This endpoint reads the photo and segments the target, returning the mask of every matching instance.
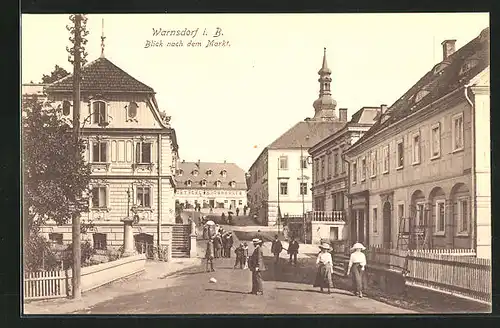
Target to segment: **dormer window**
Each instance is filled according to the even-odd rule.
[[[127,112],[128,118],[131,119],[135,118],[137,115],[138,107],[137,103],[133,102],[130,102],[127,109],[128,109]]]
[[[100,125],[107,123],[106,103],[103,101],[94,101],[92,105],[93,123],[96,123]]]
[[[187,180],[186,182],[186,186],[191,187],[192,181],[191,180]]]
[[[199,170],[193,170],[192,173],[193,176],[197,176],[199,172],[197,171]]]
[[[414,102],[417,103],[422,99],[429,94],[429,91],[427,90],[421,89],[423,90],[421,90],[416,94]]]
[[[212,174],[212,170],[207,170],[206,174],[208,175],[206,176],[211,176]]]
[[[235,181],[232,181],[229,183],[230,187],[234,188],[236,185]]]
[[[183,170],[181,169],[178,170],[178,175],[181,176],[183,175]]]
[[[222,170],[221,173],[222,177],[226,177],[227,173],[227,171],[226,170]]]
[[[219,180],[217,180],[215,184],[217,188],[218,186],[218,188],[221,187],[221,181]]]
[[[204,187],[206,187],[206,184],[207,182],[204,178],[201,182],[201,186]]]

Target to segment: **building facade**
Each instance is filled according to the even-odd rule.
[[[443,41],[443,60],[434,67],[389,108],[380,117],[370,130],[346,152],[346,158],[350,164],[350,209],[352,217],[352,241],[360,241],[368,244],[396,248],[474,248],[478,257],[491,257],[490,152],[489,109],[489,55],[490,39],[489,28],[482,31],[480,35],[455,52],[455,40]]]
[[[176,171],[178,148],[175,131],[169,124],[170,117],[159,109],[153,89],[132,77],[103,56],[84,66],[82,72],[80,114],[81,136],[86,142],[85,159],[91,166],[91,195],[89,213],[82,214],[82,220],[93,223],[95,227],[93,231],[82,235],[82,238],[90,240],[96,248],[103,249],[111,247],[119,247],[123,245],[124,231],[122,219],[135,213],[139,221],[133,227],[136,240],[159,246],[170,245],[172,228],[175,221],[175,184],[174,175]],[[73,115],[72,74],[44,87],[44,92],[50,102],[62,108],[62,115],[72,122]],[[50,221],[41,230],[52,241],[67,243],[71,242],[71,224],[58,226]]]
[[[230,211],[235,212],[237,208],[242,214],[244,209],[247,205],[246,184],[245,171],[233,163],[187,162],[183,161],[178,164],[176,179],[177,187],[175,196],[177,204],[182,204],[183,209],[195,209],[198,207],[205,212],[221,213]]]
[[[278,211],[282,216],[291,215],[302,215],[312,209],[312,197],[310,189],[312,185],[312,171],[311,164],[308,159],[308,151],[310,147],[342,127],[346,122],[340,122],[335,112],[336,102],[332,97],[330,88],[331,80],[331,71],[327,65],[325,48],[322,66],[318,73],[320,86],[319,97],[313,104],[315,111],[314,117],[300,121],[265,148],[249,169],[248,184],[248,196],[251,212],[257,215],[259,221],[270,226],[278,224]]]
[[[346,225],[348,197],[348,166],[344,159],[344,152],[350,145],[355,143],[374,123],[380,114],[381,108],[375,107],[363,107],[352,116],[351,120],[347,123],[347,109],[343,108],[339,109],[340,122],[345,122],[344,127],[321,141],[309,149],[313,165],[312,175],[313,179],[312,195],[313,199],[313,211],[308,214],[311,225],[312,243],[319,243],[322,239],[335,240],[345,240],[349,233]]]

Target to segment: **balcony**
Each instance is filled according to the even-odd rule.
[[[345,212],[342,210],[338,211],[311,211],[307,213],[307,220],[310,222],[340,222],[345,223]]]

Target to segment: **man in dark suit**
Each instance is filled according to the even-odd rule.
[[[252,289],[250,293],[251,294],[259,295],[263,295],[263,287],[262,272],[266,270],[264,263],[264,259],[263,252],[261,247],[263,242],[257,238],[252,240],[255,248],[249,260],[249,268],[252,273]]]
[[[295,238],[296,237],[292,237],[291,241],[289,244],[288,249],[288,253],[290,256],[289,262],[292,264],[292,257],[294,261],[293,263],[296,265],[297,265],[297,256],[299,248],[299,244]]]
[[[283,247],[280,240],[278,239],[278,235],[275,235],[275,240],[272,242],[271,251],[274,255],[275,261],[275,263],[278,263],[279,259],[279,256],[283,249]]]

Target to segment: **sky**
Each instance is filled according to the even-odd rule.
[[[327,47],[327,61],[332,73],[331,91],[338,108],[348,108],[348,117],[364,106],[391,105],[437,63],[442,60],[442,41],[455,38],[457,50],[489,26],[489,15],[485,13],[328,14],[124,14],[88,15],[87,60],[92,61],[100,57],[102,30],[105,36],[105,57],[140,81],[152,87],[155,91],[159,107],[173,117],[171,123],[177,134],[180,158],[187,161],[232,162],[247,171],[262,150],[299,121],[314,116],[313,102],[318,98],[319,86],[317,73],[322,63],[323,49]],[[72,72],[66,47],[71,45],[66,25],[71,23],[67,14],[45,15],[23,15],[21,19],[21,79],[22,83],[41,82],[42,74],[50,74],[56,64]],[[195,37],[170,35],[153,36],[153,30],[197,30]],[[205,46],[210,40],[225,41],[226,47]],[[145,47],[148,40],[163,41],[163,47]],[[187,47],[189,40],[201,42],[201,47]],[[182,40],[183,47],[166,46],[170,42],[177,43]],[[218,28],[221,35],[213,38]]]

